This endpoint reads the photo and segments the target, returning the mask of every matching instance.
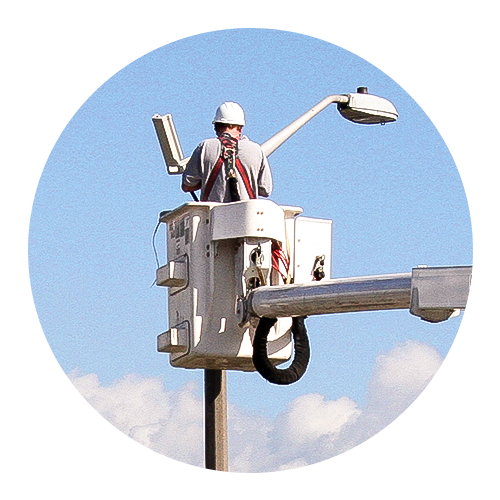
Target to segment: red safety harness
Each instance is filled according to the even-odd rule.
[[[221,142],[221,154],[213,168],[205,186],[205,187],[201,201],[207,201],[216,179],[225,163],[227,171],[230,176],[233,165],[239,173],[250,199],[256,199],[256,196],[252,187],[249,177],[245,168],[237,156],[237,152],[238,140],[225,133],[218,138]]]

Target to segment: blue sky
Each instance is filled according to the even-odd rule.
[[[276,185],[271,199],[280,204],[302,206],[306,215],[334,220],[332,277],[408,272],[416,265],[472,265],[472,236],[467,202],[460,176],[446,145],[428,117],[403,89],[371,64],[345,50],[321,40],[284,31],[247,29],[214,32],[184,39],[158,49],[128,65],[102,85],[75,114],[57,141],[41,176],[34,203],[30,228],[30,275],[37,312],[51,348],[66,373],[96,374],[105,386],[131,373],[146,377],[161,377],[167,389],[180,389],[194,379],[201,396],[203,372],[170,368],[167,356],[155,352],[155,336],[166,329],[165,289],[151,287],[156,272],[151,240],[159,211],[173,208],[191,199],[179,189],[180,177],[167,176],[150,117],[171,112],[186,156],[202,139],[213,135],[211,121],[215,108],[225,100],[238,101],[247,113],[246,133],[257,142],[264,141],[328,94],[354,92],[360,84],[394,102],[401,119],[386,126],[359,126],[343,120],[332,105],[269,157]],[[443,358],[454,340],[461,317],[435,326],[421,321],[404,311],[312,317],[307,320],[313,356],[307,373],[299,383],[283,388],[268,384],[257,374],[229,373],[229,401],[250,413],[275,419],[297,396],[317,392],[332,401],[346,395],[363,408],[377,357],[410,340],[433,346]],[[239,45],[238,56],[225,65],[225,54],[215,47]],[[162,257],[164,229],[156,239]]]

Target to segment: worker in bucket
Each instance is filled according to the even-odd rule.
[[[242,135],[242,130],[245,123],[244,110],[235,102],[224,102],[216,111],[213,123],[217,137],[204,140],[194,151],[187,165],[182,178],[182,189],[186,192],[193,192],[201,188],[201,201],[229,202],[259,198],[258,196],[267,197],[271,194],[273,185],[271,172],[268,161],[259,144],[249,140],[247,136]]]

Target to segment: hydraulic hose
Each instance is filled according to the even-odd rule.
[[[284,369],[276,368],[269,359],[267,351],[268,337],[269,331],[275,324],[278,319],[262,317],[256,330],[253,343],[253,353],[252,360],[257,371],[267,380],[272,383],[279,385],[289,385],[299,380],[306,371],[310,356],[310,348],[307,333],[304,322],[306,317],[294,317],[292,320],[292,331],[294,346],[294,357],[290,366]]]

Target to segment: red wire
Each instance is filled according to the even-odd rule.
[[[281,248],[277,244],[273,244],[272,251],[272,266],[281,276],[284,282],[286,282],[287,276],[283,273],[281,271],[279,267],[279,262],[280,260],[288,274],[289,268],[289,261]]]

